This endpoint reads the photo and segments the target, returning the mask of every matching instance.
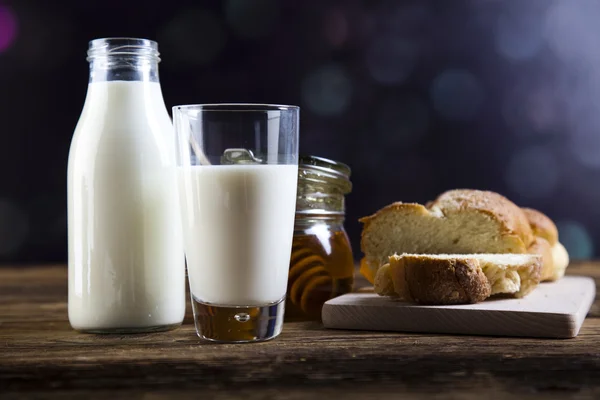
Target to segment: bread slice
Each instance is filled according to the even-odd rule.
[[[361,247],[365,257],[361,263],[361,273],[372,282],[379,267],[388,262],[388,257],[396,253],[439,254],[504,253],[525,254],[535,239],[526,216],[520,208],[501,195],[491,192],[472,190],[453,190],[441,195],[434,201],[425,206],[413,203],[394,203],[385,207],[374,214],[360,220],[363,224]]]
[[[446,214],[453,213],[461,213],[467,210],[477,211],[488,215],[493,219],[500,221],[502,228],[520,237],[525,246],[529,246],[534,240],[534,233],[531,228],[531,225],[524,210],[505,197],[495,192],[466,189],[458,189],[443,192],[436,200],[430,204],[430,208],[435,209],[439,209]]]
[[[424,304],[460,304],[480,302],[495,294],[510,294],[516,297],[523,297],[532,291],[540,281],[542,265],[540,256],[524,254],[440,254],[436,255],[422,254],[403,254],[389,256],[389,263],[385,264],[378,270],[374,282],[375,292],[383,296],[391,296],[407,301],[412,301]]]

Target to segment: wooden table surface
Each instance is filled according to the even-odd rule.
[[[67,317],[66,292],[66,267],[0,268],[0,398],[100,398],[157,399],[164,398],[267,399],[340,398],[344,399],[390,398],[389,393],[402,395],[394,398],[408,399],[426,397],[467,399],[600,398],[600,302],[597,298],[577,338],[560,340],[388,333],[325,330],[318,322],[286,323],[280,337],[272,341],[258,344],[231,345],[206,344],[197,339],[189,311],[182,327],[171,332],[133,335],[94,335],[77,333],[70,328]],[[571,265],[569,274],[593,276],[600,284],[600,263],[587,262]]]

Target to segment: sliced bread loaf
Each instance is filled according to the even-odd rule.
[[[374,282],[375,291],[382,296],[392,296],[401,300],[417,302],[423,304],[460,304],[480,302],[495,294],[508,294],[518,297],[523,297],[533,290],[540,281],[542,265],[540,256],[525,254],[440,254],[436,255],[414,254],[404,254],[389,256],[389,262],[378,269]]]
[[[399,253],[438,254],[503,253],[524,254],[535,239],[526,216],[521,209],[502,196],[495,193],[472,190],[455,190],[443,194],[426,206],[412,203],[394,203],[385,207],[374,214],[359,220],[364,224],[361,239],[361,247],[365,257],[361,263],[361,272],[372,282],[378,268],[387,262],[389,256]]]
[[[361,248],[365,256],[361,261],[361,272],[372,284],[379,267],[388,262],[388,256],[403,253],[428,254],[510,253],[519,254],[539,254],[542,259],[542,280],[553,280],[561,278],[568,263],[568,255],[558,240],[558,233],[554,224],[547,216],[533,209],[522,209],[500,194],[486,191],[460,189],[446,192],[425,206],[419,204],[398,202],[388,205],[372,215],[361,219],[363,226],[361,241]]]

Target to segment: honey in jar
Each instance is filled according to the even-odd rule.
[[[299,167],[298,190],[294,234],[289,274],[285,316],[287,320],[319,320],[323,303],[331,298],[353,291],[354,263],[351,246],[343,225],[345,214],[344,196],[351,191],[350,168],[345,164],[313,156],[305,156],[300,159]]]

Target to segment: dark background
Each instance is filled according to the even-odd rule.
[[[584,0],[291,1],[263,0],[191,1],[90,0],[86,1],[0,0],[0,263],[66,262],[66,166],[71,137],[84,101],[89,71],[85,59],[88,39],[111,36],[133,36],[158,40],[163,60],[160,66],[162,88],[167,106],[186,103],[243,102],[296,104],[301,106],[301,151],[342,161],[352,166],[354,190],[347,200],[347,228],[358,258],[359,218],[395,200],[427,202],[443,190],[460,187],[490,189],[504,194],[520,205],[537,207],[557,221],[562,239],[574,259],[595,257],[600,237],[600,2]]]

